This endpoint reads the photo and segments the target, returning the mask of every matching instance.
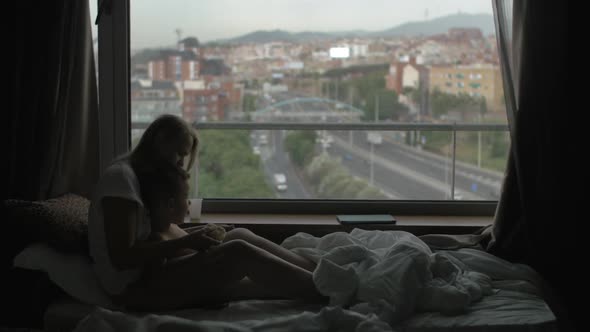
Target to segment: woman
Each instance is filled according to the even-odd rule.
[[[150,230],[149,213],[143,203],[136,173],[150,170],[165,164],[190,169],[195,161],[198,142],[196,134],[188,124],[180,118],[172,115],[164,115],[155,120],[146,130],[136,148],[127,155],[120,158],[105,170],[95,190],[89,213],[89,237],[90,251],[95,263],[95,271],[102,286],[117,304],[136,310],[166,310],[192,306],[219,304],[233,299],[268,296],[275,296],[315,301],[326,300],[317,292],[311,274],[316,265],[308,260],[244,229],[235,229],[228,231],[222,243],[207,236],[204,229],[182,234],[173,239],[158,242],[148,241]],[[196,253],[168,260],[157,269],[145,269],[151,262],[164,260],[183,249],[194,249]]]

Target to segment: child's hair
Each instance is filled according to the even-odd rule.
[[[141,190],[141,194],[144,205],[148,211],[154,211],[166,203],[171,199],[178,199],[180,195],[185,195],[189,191],[188,178],[188,173],[181,168],[173,165],[164,164],[160,164],[154,168],[140,171],[137,175]]]
[[[179,142],[184,135],[190,139],[192,144],[187,167],[187,170],[191,168],[196,158],[196,152],[198,144],[198,138],[196,132],[187,122],[180,117],[169,114],[164,114],[155,119],[144,132],[139,142],[135,148],[130,154],[131,161],[134,169],[148,166],[145,164],[158,164],[161,160],[153,160],[158,157],[156,141],[158,138],[172,141]]]

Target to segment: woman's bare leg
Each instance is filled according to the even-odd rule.
[[[195,254],[175,260],[129,288],[122,301],[130,304],[132,308],[143,310],[167,310],[196,305],[204,305],[221,303],[238,298],[243,298],[245,294],[239,290],[240,281],[246,277],[265,288],[263,294],[247,294],[247,296],[268,298],[269,294],[275,294],[279,297],[298,299],[316,302],[323,302],[327,299],[318,293],[313,282],[311,272],[282,259],[273,254],[243,240],[234,240],[222,244],[205,253]]]
[[[244,228],[237,228],[227,232],[224,242],[238,239],[243,240],[267,251],[281,258],[286,261],[298,266],[308,271],[313,272],[316,266],[314,262],[287,249],[280,246],[275,243],[255,234],[249,230]]]

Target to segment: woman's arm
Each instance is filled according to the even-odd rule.
[[[179,224],[178,226],[182,229],[188,233],[191,233],[198,230],[202,229],[208,225],[209,224],[205,224],[195,225],[197,223],[185,223],[183,224]],[[226,224],[214,224],[223,227],[226,231],[230,231],[236,227],[234,225]]]
[[[175,239],[166,241],[152,242],[139,242],[135,241],[135,235],[140,216],[138,214],[139,209],[137,203],[129,200],[113,197],[105,197],[102,201],[105,232],[107,247],[111,261],[116,268],[121,269],[131,269],[172,256],[181,249],[188,248],[198,249],[199,248],[205,248],[220,243],[216,241],[196,232],[190,235]]]

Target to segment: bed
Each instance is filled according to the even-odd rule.
[[[450,250],[437,249],[436,238],[419,238],[404,231],[383,231],[354,229],[351,233],[337,232],[321,237],[298,233],[284,240],[283,246],[318,262],[314,275],[316,286],[322,293],[330,297],[330,305],[312,305],[290,300],[248,300],[231,302],[226,307],[214,309],[194,309],[146,314],[119,311],[108,304],[98,293],[81,295],[74,293],[83,289],[95,288],[95,284],[79,286],[78,290],[66,289],[75,299],[54,302],[45,313],[45,331],[106,331],[324,331],[328,330],[347,331],[557,331],[556,318],[542,297],[543,281],[535,271],[526,265],[510,263],[477,249],[465,248]],[[34,269],[33,258],[40,256],[38,252],[18,255],[15,261]],[[91,278],[86,271],[70,269],[81,279]],[[45,256],[43,262],[59,259]],[[67,281],[59,280],[65,287],[75,288],[66,285]]]

